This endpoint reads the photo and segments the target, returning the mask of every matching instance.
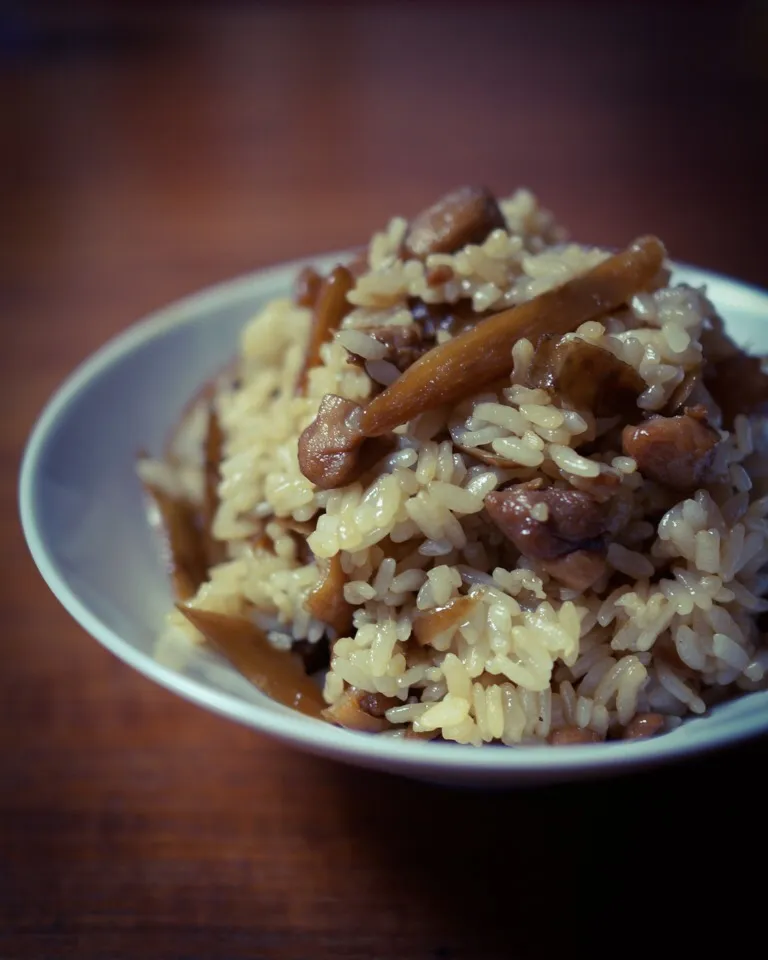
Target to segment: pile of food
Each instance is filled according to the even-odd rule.
[[[760,408],[768,398],[768,376],[730,340],[704,291],[671,284],[662,242],[645,236],[617,253],[567,242],[563,231],[526,190],[500,201],[484,188],[456,190],[408,222],[398,217],[363,250],[322,276],[309,267],[300,273],[293,296],[269,302],[243,330],[237,361],[192,400],[161,461],[143,459],[138,467],[164,539],[178,602],[164,629],[163,643],[209,643],[270,696],[312,715],[357,731],[473,744],[582,743],[655,735],[727,698],[768,683],[768,646],[760,626],[768,583],[768,474]]]

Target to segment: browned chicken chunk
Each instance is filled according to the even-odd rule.
[[[484,187],[465,186],[451,192],[416,216],[412,221],[404,243],[405,255],[421,259],[432,253],[451,253],[470,243],[481,243],[493,229],[505,227],[504,217],[493,194]]]
[[[597,418],[619,415],[625,420],[639,420],[643,414],[637,407],[637,399],[645,388],[645,383],[635,369],[603,348],[579,339],[558,341],[546,337],[538,346],[528,376],[530,386],[553,390],[564,404],[574,409],[591,411]]]
[[[567,726],[554,731],[550,735],[548,739],[551,745],[580,745],[603,742],[603,738],[597,732],[587,729],[583,729],[577,726]]]
[[[625,427],[622,436],[623,451],[626,455],[634,458],[642,475],[659,483],[677,490],[690,491],[699,486],[712,462],[721,435],[707,423],[704,409],[696,407],[685,411],[683,415],[672,417],[655,417],[639,425]]]
[[[624,730],[622,737],[624,739],[639,739],[652,737],[663,731],[665,723],[665,719],[661,714],[655,713],[637,713]]]
[[[328,489],[346,484],[358,466],[358,449],[364,439],[360,431],[348,423],[348,418],[359,409],[358,404],[329,393],[323,398],[316,417],[300,436],[298,447],[298,460],[303,475],[321,489]]]
[[[570,589],[584,591],[593,586],[607,570],[607,562],[600,551],[580,549],[543,563],[544,569],[554,578]]]
[[[434,345],[434,340],[430,340],[425,337],[420,326],[416,323],[407,325],[398,325],[376,328],[367,331],[373,338],[387,347],[387,352],[382,359],[386,360],[394,365],[402,372],[414,363],[424,353]]]
[[[485,506],[491,519],[524,556],[537,560],[552,560],[578,550],[602,550],[604,536],[617,531],[627,521],[626,510],[623,500],[616,499],[602,504],[586,491],[551,487],[545,489],[539,488],[540,481],[532,481],[488,494],[485,500]],[[535,513],[543,513],[547,519],[537,519]]]

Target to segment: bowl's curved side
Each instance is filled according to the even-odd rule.
[[[201,650],[175,669],[158,662],[153,655],[157,626],[171,600],[157,550],[144,518],[141,492],[134,471],[136,453],[144,447],[157,451],[193,391],[231,356],[243,323],[263,302],[288,292],[297,268],[310,261],[327,267],[342,255],[337,253],[281,265],[211,288],[168,307],[120,335],[82,364],[53,395],[31,434],[22,463],[19,486],[20,517],[30,551],[46,582],[68,612],[110,651],[150,679],[195,703],[311,752],[363,766],[458,783],[527,783],[594,775],[651,764],[730,743],[768,730],[768,692],[753,694],[719,707],[707,718],[693,720],[662,738],[635,743],[547,749],[473,750],[450,744],[368,737],[307,719],[269,700],[218,659]],[[728,318],[740,343],[768,352],[767,293],[689,266],[680,266],[676,278],[694,285],[706,284],[713,300]]]

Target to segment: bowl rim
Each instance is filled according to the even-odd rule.
[[[329,265],[351,252],[347,250],[300,258],[270,266],[205,287],[152,312],[115,335],[84,360],[61,382],[46,402],[28,438],[21,461],[18,496],[21,524],[32,558],[50,590],[75,621],[119,659],[150,680],[185,699],[218,714],[313,753],[329,755],[346,762],[449,774],[459,772],[525,774],[556,769],[563,771],[623,770],[689,756],[768,733],[768,709],[762,724],[751,716],[741,723],[727,722],[707,735],[669,740],[667,736],[632,742],[616,741],[586,745],[537,747],[533,745],[509,749],[470,749],[460,744],[370,736],[312,720],[278,704],[266,707],[211,688],[201,681],[186,677],[133,646],[96,615],[67,584],[49,547],[37,513],[36,486],[40,476],[40,462],[51,436],[83,389],[126,356],[171,329],[191,323],[208,309],[259,294],[259,287],[290,280],[298,269],[308,264]],[[768,291],[716,272],[675,261],[672,265],[675,274],[686,274],[698,284],[715,282],[755,310],[768,310]],[[768,704],[768,691],[745,695],[749,698],[765,697]]]

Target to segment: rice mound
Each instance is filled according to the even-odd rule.
[[[277,648],[331,637],[331,664],[324,681],[323,698],[334,705],[349,687],[393,699],[386,712],[391,736],[436,734],[464,745],[545,743],[559,730],[576,728],[602,739],[644,713],[662,714],[666,729],[728,696],[766,686],[768,654],[756,617],[766,611],[768,473],[761,417],[738,415],[731,430],[724,430],[706,484],[677,500],[640,474],[635,461],[616,446],[616,417],[597,420],[587,412],[562,408],[553,393],[525,385],[535,346],[523,339],[514,347],[514,369],[504,389],[479,393],[454,407],[422,414],[395,431],[398,446],[379,463],[372,481],[318,490],[300,472],[296,444],[327,393],[362,402],[398,375],[369,329],[412,323],[409,300],[438,304],[470,298],[476,312],[522,303],[606,260],[610,252],[565,242],[565,233],[529,192],[521,190],[500,204],[507,226],[453,254],[431,254],[424,262],[400,257],[407,221],[397,218],[370,241],[367,272],[359,276],[347,300],[354,305],[336,336],[321,347],[321,364],[310,371],[304,396],[294,391],[309,339],[311,312],[286,297],[267,304],[241,332],[238,382],[221,382],[214,398],[225,441],[213,535],[225,544],[228,559],[214,568],[189,604],[200,609],[253,617]],[[569,588],[546,572],[546,565],[520,555],[488,517],[483,501],[493,490],[539,477],[576,490],[608,470],[631,507],[631,517],[607,548],[605,574],[586,592]],[[686,376],[729,347],[706,291],[683,286],[664,286],[634,298],[628,306],[565,336],[601,346],[631,366],[646,384],[637,404],[646,413],[660,412]],[[201,498],[200,408],[191,411],[176,436],[170,463],[144,465],[144,473],[193,498]],[[355,608],[352,634],[336,637],[304,607],[328,560],[338,556],[345,575],[344,598]],[[465,615],[422,643],[414,639],[414,623],[426,613],[444,607],[460,595],[474,598]],[[164,628],[161,647],[202,642],[201,635],[174,609]],[[284,521],[312,527],[303,544]],[[484,462],[465,448],[503,458],[504,467]],[[430,283],[429,271],[445,266],[446,283]],[[592,439],[585,454],[575,449],[588,431]]]

